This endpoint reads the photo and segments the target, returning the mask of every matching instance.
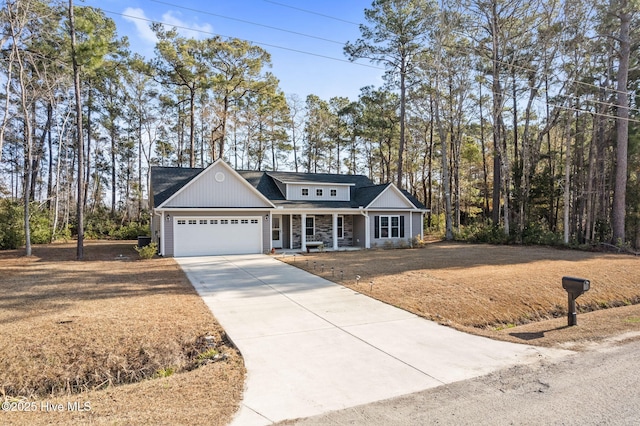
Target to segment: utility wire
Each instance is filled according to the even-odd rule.
[[[556,107],[562,109],[590,114],[595,116],[599,116],[618,120],[621,118],[614,115],[591,111],[567,106],[550,103],[548,103],[549,106]],[[625,121],[635,123],[640,123],[640,120],[635,119],[631,118],[626,118]]]
[[[278,2],[270,0],[264,0],[265,2],[288,8],[295,10],[301,11],[305,13],[311,14],[333,20],[354,25],[359,26],[360,24],[356,22],[350,21],[340,18],[334,16],[328,15],[313,11],[293,6]]]
[[[522,70],[528,72],[532,72],[538,75],[543,75],[547,77],[552,77],[556,78],[561,82],[568,82],[577,84],[600,90],[603,89],[613,93],[627,93],[616,89],[598,86],[594,84],[573,79],[566,79],[563,81],[561,77],[556,73],[545,72],[524,66],[509,62],[490,58],[486,58],[490,61],[509,67]],[[465,50],[475,53],[476,49],[473,47],[466,47]]]
[[[150,19],[107,10],[102,8],[99,9],[109,14],[152,23],[156,22],[167,26],[199,33],[228,38],[237,38],[250,43],[293,52],[316,57],[355,65],[375,69],[383,70],[385,69],[377,66],[347,60],[311,52],[272,44],[254,41],[248,39],[229,36],[204,30],[191,28],[186,26],[182,26]]]
[[[180,8],[194,12],[214,16],[246,23],[267,28],[339,44],[343,43],[332,40],[261,24],[216,14],[196,9],[181,6],[171,3],[159,0],[149,0],[149,1],[174,7]],[[255,44],[294,52],[336,61],[353,64],[370,68],[383,70],[385,69],[380,67],[351,61],[291,48],[243,39],[244,40]],[[158,21],[106,10],[102,9],[104,12],[129,18],[149,22],[158,22],[164,25],[171,26],[186,30],[224,37],[230,37],[224,35],[184,26],[178,26]],[[263,0],[263,1],[313,14],[348,23],[355,24],[355,23],[330,16],[291,6],[270,0]],[[578,112],[583,112],[598,115],[609,118],[614,118],[618,119],[618,117],[577,108],[563,106],[547,102],[544,102],[550,106],[557,107]],[[616,89],[598,86],[593,84],[573,79],[567,79],[562,82],[568,82],[583,85],[600,90],[604,90],[615,93],[621,93]],[[537,70],[505,61],[495,60],[497,63],[529,72],[535,72],[540,74]],[[609,102],[601,101],[594,99],[589,99],[585,101],[614,108],[619,106]],[[554,73],[541,73],[547,77],[553,77],[561,81],[561,77]],[[578,96],[567,94],[562,96],[567,98],[580,99]],[[640,108],[627,107],[629,111],[640,112]],[[628,119],[629,122],[640,122],[640,120]]]
[[[252,25],[283,32],[328,42],[344,46],[345,42],[342,42],[313,35],[307,34],[278,27],[263,24],[242,19],[222,15],[210,12],[188,7],[183,6],[159,0],[148,0],[148,1],[173,7],[198,13],[234,21]]]

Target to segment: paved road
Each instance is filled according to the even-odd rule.
[[[554,360],[508,368],[488,375],[385,401],[339,411],[315,417],[287,423],[301,425],[521,425],[640,425],[640,339],[629,343],[612,347],[608,346]]]
[[[243,355],[248,373],[242,406],[233,424],[269,424],[276,421],[309,416],[395,397],[483,375],[516,364],[524,364],[566,355],[567,351],[552,350],[496,341],[455,331],[365,296],[264,255],[178,258],[178,262],[213,313]]]

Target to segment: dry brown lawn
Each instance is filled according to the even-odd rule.
[[[460,329],[495,338],[523,343],[580,348],[593,342],[599,342],[624,333],[630,337],[640,333],[640,257],[557,249],[542,247],[477,245],[459,243],[437,242],[420,249],[377,250],[315,253],[279,258],[284,261],[426,318]],[[560,284],[562,276],[576,276],[591,280],[591,290],[577,299],[579,310],[578,327],[567,327],[567,295]],[[355,275],[362,277],[356,284]]]
[[[24,257],[20,251],[0,252],[0,401],[22,401],[13,405],[33,412],[0,412],[0,424],[65,424],[80,423],[103,424],[227,424],[237,409],[242,393],[245,371],[242,359],[226,340],[224,332],[174,261],[160,258],[142,262],[132,248],[135,242],[88,242],[85,247],[85,261],[75,261],[75,244],[59,244],[35,247],[31,258]],[[212,335],[216,351],[227,358],[215,362],[200,362],[203,353],[210,355],[207,337]],[[87,411],[71,411],[67,403],[75,404]],[[62,412],[51,410],[57,404],[63,404]]]

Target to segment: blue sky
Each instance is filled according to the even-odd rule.
[[[343,44],[348,41],[355,41],[360,35],[357,23],[364,23],[364,9],[371,6],[371,0],[325,0],[316,2],[296,0],[215,0],[207,1],[185,0],[87,0],[78,4],[102,8],[116,23],[119,36],[128,36],[132,50],[150,58],[153,54],[155,39],[149,28],[150,22],[144,20],[158,21],[178,27],[182,35],[197,38],[207,38],[215,34],[247,40],[258,44],[272,55],[272,72],[280,81],[280,87],[287,94],[297,94],[303,99],[309,94],[315,94],[326,100],[334,96],[346,96],[353,100],[357,98],[361,87],[369,85],[381,86],[384,69],[376,68],[366,61],[358,61],[362,66],[348,62],[343,52]]]

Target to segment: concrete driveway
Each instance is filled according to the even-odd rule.
[[[232,424],[257,425],[313,415],[395,397],[486,374],[498,369],[520,363],[531,363],[546,357],[560,357],[570,352],[496,341],[459,332],[418,317],[410,313],[375,300],[264,255],[224,256],[181,258],[176,259],[208,306],[243,355],[248,373],[242,405]]]

